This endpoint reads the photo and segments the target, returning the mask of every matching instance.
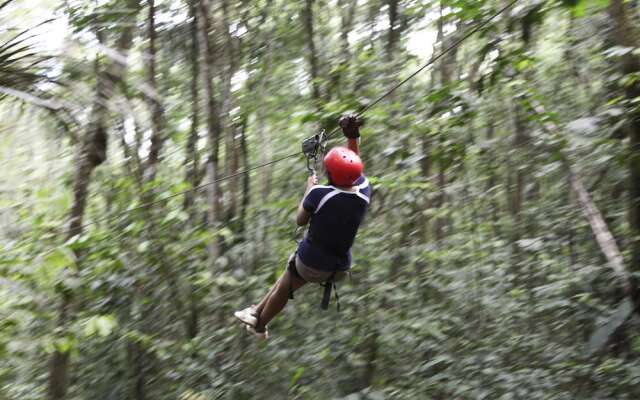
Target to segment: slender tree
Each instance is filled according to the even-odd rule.
[[[202,175],[202,169],[200,166],[200,159],[197,145],[199,138],[200,108],[200,98],[199,91],[200,83],[198,19],[197,0],[189,0],[189,14],[191,18],[190,27],[190,37],[191,41],[190,54],[191,75],[190,92],[191,104],[190,129],[187,142],[185,164],[186,168],[185,177],[185,181],[190,183],[191,188],[197,187],[200,183]],[[189,294],[189,313],[187,321],[187,337],[191,339],[195,338],[199,332],[200,309],[196,293],[196,289],[191,284]],[[193,228],[193,221],[197,221],[197,210],[195,206],[195,190],[190,190],[185,195],[183,204],[183,208],[189,215],[189,221],[190,228]],[[195,258],[190,256],[190,262],[194,264]]]
[[[629,209],[628,216],[632,239],[630,243],[631,259],[631,272],[636,273],[640,272],[640,112],[630,107],[627,129],[629,140]],[[625,48],[640,48],[640,35],[636,27],[633,23],[633,17],[630,11],[630,3],[622,0],[611,0],[608,11],[613,24],[612,34],[614,43],[618,46]],[[620,57],[619,68],[625,74],[630,75],[640,73],[640,56],[630,52]],[[640,82],[637,78],[627,83],[625,90],[627,101],[632,102],[640,98]],[[640,283],[634,282],[633,295],[638,307],[640,306]]]
[[[75,167],[75,173],[73,187],[73,203],[70,211],[69,226],[67,235],[68,239],[82,234],[84,229],[83,224],[89,186],[93,170],[106,160],[108,104],[115,92],[117,84],[121,81],[126,67],[126,56],[133,43],[134,22],[140,7],[139,0],[127,0],[128,11],[123,28],[116,44],[115,49],[123,58],[110,59],[99,72],[96,81],[96,87],[90,113],[90,120],[87,126],[85,134],[79,146]],[[49,361],[48,393],[51,400],[65,399],[69,382],[69,350],[58,349],[53,352]],[[74,314],[73,294],[70,288],[65,288],[62,292],[57,323],[62,336],[66,332]]]
[[[311,92],[312,98],[317,108],[321,108],[321,100],[322,96],[321,92],[320,73],[320,64],[318,52],[317,53],[314,25],[314,6],[315,0],[304,0],[304,7],[302,13],[302,18],[304,26],[307,50],[307,57],[309,65]]]
[[[148,39],[149,45],[146,59],[148,68],[147,75],[147,79],[148,87],[145,96],[151,116],[151,133],[149,154],[146,166],[145,179],[148,183],[155,179],[157,172],[157,166],[159,159],[159,155],[165,135],[165,118],[161,99],[162,97],[157,84],[157,54],[156,43],[157,39],[156,24],[156,7],[155,0],[148,0],[148,14],[147,18],[148,30]]]
[[[211,183],[208,187],[208,198],[209,206],[207,214],[209,226],[213,234],[209,249],[212,264],[220,254],[218,232],[221,206],[220,203],[220,188],[219,179],[221,175],[219,168],[219,153],[221,129],[221,123],[219,113],[219,107],[214,92],[214,79],[215,67],[214,44],[212,36],[211,12],[209,0],[200,0],[198,5],[199,19],[200,42],[202,49],[202,55],[200,67],[203,81],[203,95],[205,102],[205,111],[207,131],[208,158],[206,164],[207,175]]]
[[[190,88],[190,127],[189,134],[186,146],[186,154],[185,161],[186,171],[185,181],[189,183],[193,189],[199,185],[202,175],[200,164],[200,159],[197,145],[199,138],[200,110],[200,70],[199,65],[200,61],[199,56],[198,19],[197,0],[189,0],[189,14],[191,19],[190,28],[190,63],[191,67]],[[190,220],[194,220],[196,216],[194,207],[195,195],[195,191],[190,191],[185,194],[183,206],[190,216]]]

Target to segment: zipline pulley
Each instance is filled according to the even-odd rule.
[[[317,163],[318,157],[320,154],[324,153],[325,147],[324,140],[325,130],[323,129],[320,133],[306,139],[302,143],[302,151],[306,158],[307,164],[307,169],[312,176],[317,172],[315,168]]]

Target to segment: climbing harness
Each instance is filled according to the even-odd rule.
[[[318,158],[322,156],[325,152],[325,130],[323,129],[320,133],[312,136],[306,139],[302,142],[302,151],[305,156],[307,169],[310,175],[315,175]],[[339,297],[335,281],[335,271],[324,283],[319,284],[324,287],[323,297],[321,303],[321,309],[327,310],[331,295],[331,291],[333,290],[336,298],[337,310],[340,311]],[[290,273],[294,276],[304,280],[299,274],[295,266],[295,258],[298,253],[294,253],[294,255],[291,259],[288,266]],[[290,284],[289,291],[289,295],[290,299],[294,299],[293,289]],[[298,227],[295,232],[298,233]]]
[[[330,301],[331,293],[332,289],[333,289],[336,301],[336,306],[338,313],[340,310],[339,296],[338,294],[337,287],[335,282],[335,278],[336,272],[333,272],[329,279],[323,284],[320,285],[324,287],[323,296],[321,303],[321,309],[327,310]]]
[[[320,308],[327,311],[330,300],[332,288],[333,289],[336,301],[336,306],[338,313],[340,309],[339,297],[335,280],[336,272],[333,272],[329,278],[325,282],[320,284],[324,289]],[[287,269],[292,277],[297,278],[306,282],[306,281],[299,273],[296,267],[297,252],[294,252],[292,256],[289,259]],[[290,281],[288,292],[289,299],[294,300],[294,292],[292,282]]]

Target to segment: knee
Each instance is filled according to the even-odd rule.
[[[287,291],[291,289],[295,291],[306,283],[302,278],[295,276],[292,272],[287,269],[284,273],[280,282],[280,288]]]

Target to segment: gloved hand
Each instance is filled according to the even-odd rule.
[[[339,119],[339,124],[342,129],[344,136],[351,139],[355,139],[360,137],[359,127],[363,125],[363,119],[353,114],[345,114]]]

